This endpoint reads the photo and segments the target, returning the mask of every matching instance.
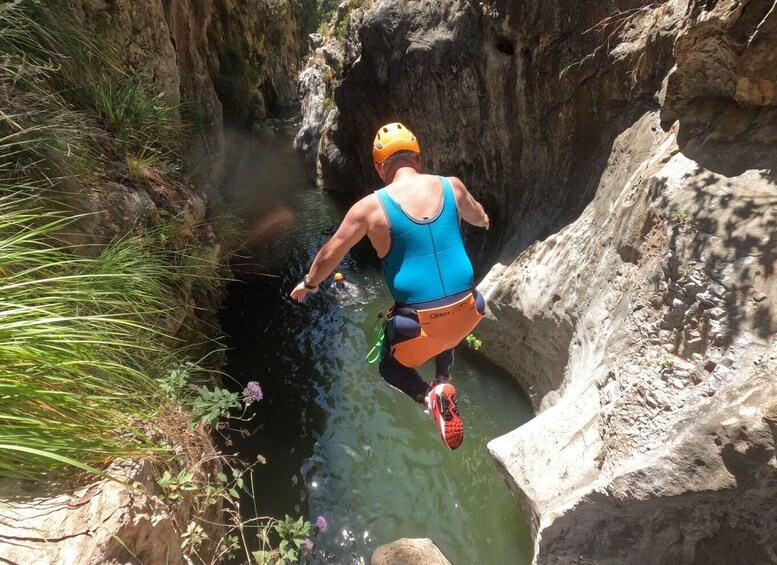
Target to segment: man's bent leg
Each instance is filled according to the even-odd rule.
[[[452,379],[450,375],[453,367],[454,359],[454,348],[446,350],[435,356],[435,364],[436,368],[435,379],[436,382],[448,382]]]
[[[422,404],[424,403],[424,399],[429,390],[429,384],[425,383],[417,371],[413,368],[407,367],[398,362],[394,357],[385,353],[379,364],[379,372],[382,378],[387,381],[390,385],[411,397],[415,401]]]

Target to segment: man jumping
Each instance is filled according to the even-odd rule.
[[[414,134],[400,123],[390,123],[378,129],[373,146],[374,167],[386,186],[356,202],[350,209],[336,232],[317,254],[307,274],[291,293],[293,299],[301,303],[309,292],[315,292],[353,246],[366,235],[381,259],[388,286],[395,303],[386,318],[385,336],[380,355],[379,372],[388,383],[428,408],[447,447],[455,450],[462,443],[464,430],[455,400],[456,389],[450,382],[454,347],[469,334],[483,317],[485,305],[482,295],[474,289],[474,270],[465,250],[460,227],[460,219],[478,227],[489,228],[489,217],[459,179],[421,173],[420,147]],[[433,357],[436,365],[435,381],[428,385],[414,369]]]

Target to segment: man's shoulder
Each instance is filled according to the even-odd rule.
[[[445,177],[451,184],[454,188],[464,188],[464,185],[460,178],[459,178],[455,176],[447,176],[449,177]]]
[[[428,179],[428,178],[441,179],[446,179],[450,183],[452,187],[456,190],[464,189],[465,187],[463,183],[459,177],[453,176],[449,176],[441,174],[425,174],[424,177]]]
[[[452,176],[447,178],[450,183],[453,192],[457,199],[464,197],[468,192],[467,188],[461,180],[458,177]]]
[[[349,214],[357,217],[366,219],[368,217],[376,210],[380,210],[380,205],[378,201],[378,197],[376,193],[372,193],[363,197],[350,207]]]
[[[354,205],[354,207],[358,206],[363,209],[370,209],[375,207],[379,205],[377,190],[375,192],[368,194],[357,201]]]

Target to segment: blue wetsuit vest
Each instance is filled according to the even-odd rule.
[[[465,249],[453,190],[447,178],[440,177],[443,188],[442,205],[435,216],[424,220],[415,219],[406,214],[395,200],[383,189],[376,191],[389,223],[391,246],[382,263],[389,289],[396,303],[402,305],[410,305],[437,300],[471,290],[474,285],[474,271]]]

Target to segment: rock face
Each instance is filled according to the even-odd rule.
[[[303,120],[293,145],[304,158],[312,178],[323,188],[324,174],[321,167],[331,167],[334,162],[346,169],[347,164],[336,146],[328,141],[328,135],[336,130],[339,113],[334,101],[334,93],[345,67],[351,65],[360,48],[357,35],[371,1],[351,0],[340,4],[328,24],[328,32],[324,35],[311,33],[313,51],[297,81],[301,102]],[[327,188],[335,190],[344,190],[336,184],[329,182]],[[344,30],[344,35],[339,37],[337,30]]]
[[[308,39],[304,32],[308,17],[300,1],[284,1],[268,0],[260,2],[241,0],[239,1],[209,3],[212,13],[210,24],[203,31],[208,39],[206,59],[214,87],[224,107],[225,119],[233,124],[245,126],[256,120],[264,119],[267,113],[298,106],[298,98],[293,69],[298,66],[308,48]]]
[[[653,58],[644,60],[633,74],[640,77],[636,87],[623,78],[631,71],[634,61],[625,55],[617,60],[604,59],[597,33],[582,33],[608,15],[608,6],[593,1],[578,7],[584,18],[571,17],[557,4],[530,5],[524,2],[487,2],[480,8],[463,1],[434,2],[419,0],[407,3],[380,2],[367,12],[358,31],[359,42],[348,44],[341,83],[333,95],[340,115],[326,132],[319,166],[328,189],[364,193],[378,186],[380,181],[372,168],[370,149],[375,130],[389,120],[405,121],[420,138],[426,168],[460,177],[490,211],[493,229],[472,242],[485,265],[497,261],[497,249],[522,247],[549,234],[575,216],[591,200],[606,162],[595,149],[612,144],[613,139],[652,105],[652,94],[671,65],[671,36],[656,35]],[[636,19],[653,21],[650,14],[637,14]],[[646,41],[637,35],[635,43]]]
[[[323,49],[319,48],[300,75],[298,81],[300,93],[302,99],[303,121],[294,141],[294,145],[297,150],[304,158],[314,179],[321,180],[321,174],[318,164],[320,163],[319,150],[322,146],[320,139],[323,132],[331,128],[337,116],[337,111],[327,94],[330,88],[329,77],[333,77],[333,69],[327,63],[323,53]]]
[[[491,269],[479,287],[488,298],[490,315],[478,328],[485,354],[514,374],[528,391],[538,413],[534,420],[488,445],[533,527],[536,563],[777,563],[776,342],[777,185],[776,56],[777,10],[768,1],[670,1],[657,4],[584,2],[573,5],[505,0],[481,2],[379,2],[366,13],[355,44],[345,56],[342,79],[334,94],[339,112],[320,143],[319,164],[325,187],[362,193],[377,186],[368,153],[373,132],[383,121],[402,120],[419,135],[427,168],[461,177],[492,217],[492,231],[469,239],[483,271]]]
[[[174,512],[152,493],[159,488],[155,484],[153,465],[147,462],[125,463],[116,463],[107,471],[115,477],[130,481],[135,491],[119,483],[107,480],[97,482],[70,493],[24,501],[24,487],[19,488],[11,495],[10,485],[3,485],[3,503],[0,507],[0,558],[1,562],[21,565],[34,563],[91,564],[119,564],[140,562],[145,564],[184,563],[181,532],[185,530],[194,509],[188,500],[181,498]],[[220,508],[211,508],[207,519],[216,524],[219,519]],[[206,533],[218,540],[218,525]]]

